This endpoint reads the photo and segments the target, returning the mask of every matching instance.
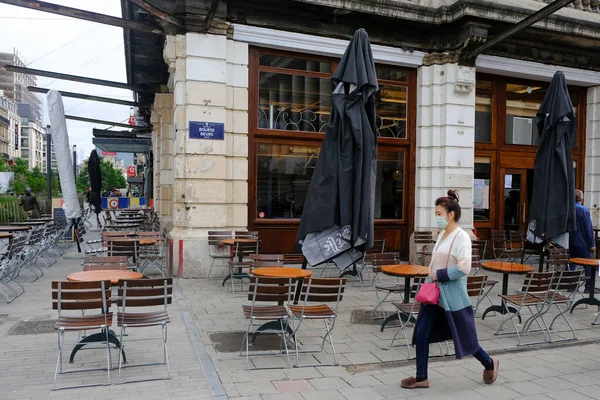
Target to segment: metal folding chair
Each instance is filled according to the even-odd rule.
[[[240,351],[240,356],[245,356],[247,369],[250,353],[250,335],[256,323],[268,321],[279,321],[279,328],[275,331],[281,333],[281,340],[278,354],[281,354],[281,343],[283,345],[287,359],[287,364],[289,368],[289,355],[286,335],[288,315],[287,309],[293,298],[295,291],[295,284],[293,279],[289,278],[281,278],[259,277],[253,276],[250,280],[248,299],[252,304],[242,306],[245,318],[249,320]],[[274,352],[255,352],[252,356],[267,355],[274,355]],[[277,303],[277,305],[262,305],[257,303]],[[244,352],[244,343],[245,345],[245,355]]]
[[[523,314],[523,310],[526,308],[530,311],[531,315],[528,320],[523,323],[523,333],[535,321],[544,336],[544,342],[549,341],[548,327],[542,317],[541,319],[545,304],[552,294],[551,285],[554,279],[554,272],[547,272],[541,273],[529,272],[525,277],[523,286],[520,293],[511,295],[499,295],[503,300],[503,305],[505,309],[505,313],[502,318],[502,321],[496,333],[498,336],[506,322],[511,321],[515,329],[518,339],[518,345],[521,346],[521,333],[518,326],[514,320]],[[509,305],[514,307],[515,311],[511,313]]]
[[[78,282],[52,281],[52,308],[58,312],[58,318],[54,328],[58,330],[58,356],[54,379],[54,389],[60,389],[104,385],[110,384],[110,373],[112,361],[110,352],[109,329],[112,324],[112,313],[108,311],[111,305],[111,281]],[[106,335],[105,349],[106,347],[107,377],[107,382],[56,388],[56,381],[59,374],[100,370],[105,368],[92,368],[64,371],[62,353],[64,345],[64,335],[66,331],[80,331],[99,329]],[[98,313],[90,314],[83,314],[88,310],[94,310]],[[65,311],[78,311],[75,313],[66,315]]]
[[[167,325],[170,321],[166,306],[172,302],[173,283],[172,278],[159,278],[157,279],[120,280],[118,284],[118,297],[117,304],[120,309],[117,314],[117,326],[121,328],[120,333],[119,372],[119,378],[123,367],[123,361],[122,357],[124,344],[125,332],[133,328],[161,327],[162,337],[153,339],[162,341],[163,347],[163,361],[140,364],[129,364],[124,368],[157,365],[166,365],[167,371],[167,376],[163,378],[144,378],[127,381],[134,382],[170,379],[170,371],[167,347]],[[128,310],[144,306],[144,312],[132,312]],[[132,339],[132,334],[128,333],[127,340]]]
[[[229,251],[228,246],[223,245],[222,240],[226,239],[230,239],[233,237],[231,231],[209,231],[208,234],[209,256],[211,260],[211,264],[210,268],[208,272],[207,278],[210,282],[210,278],[215,262],[216,261],[226,261],[231,260],[232,256]],[[223,265],[227,268],[227,263]]]
[[[307,320],[315,321],[320,320],[324,321],[325,333],[320,350],[303,350],[302,353],[306,353],[323,352],[326,340],[330,343],[333,354],[333,365],[338,366],[333,338],[331,334],[334,328],[339,304],[342,300],[347,280],[344,278],[311,278],[306,279],[301,289],[299,305],[289,305],[291,316],[289,320],[292,324],[293,335],[295,344],[296,362],[295,367],[318,366],[322,366],[326,364],[302,365],[299,364],[299,346],[298,333]],[[326,303],[336,303],[332,308]],[[312,305],[308,303],[321,303],[316,305]]]

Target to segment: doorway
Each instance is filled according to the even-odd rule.
[[[501,229],[506,231],[517,230],[522,232],[526,230],[528,221],[529,211],[529,205],[531,202],[533,183],[533,169],[507,169],[502,169],[501,175],[502,177],[502,197],[500,213],[500,225]]]

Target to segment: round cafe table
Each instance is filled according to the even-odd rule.
[[[143,275],[139,272],[120,270],[92,270],[90,271],[81,271],[69,274],[66,276],[67,280],[72,281],[87,282],[91,281],[95,281],[110,280],[112,285],[116,285],[120,279],[142,279]]]
[[[482,263],[482,268],[489,271],[498,272],[503,273],[502,291],[502,295],[508,295],[508,282],[510,274],[518,274],[523,275],[532,272],[533,268],[531,266],[517,263],[505,262],[490,261]],[[489,312],[498,312],[502,314],[506,314],[506,310],[504,300],[502,300],[502,305],[492,305],[485,310],[482,316],[482,321],[485,317]],[[512,307],[507,307],[511,313],[515,313],[518,311]],[[518,320],[521,321],[520,315]]]
[[[297,280],[296,290],[294,296],[294,304],[298,303],[301,293],[303,279],[312,276],[312,271],[299,268],[289,267],[263,267],[259,268],[255,268],[251,272],[252,275],[261,277],[284,278],[292,278]],[[269,321],[257,328],[254,334],[253,333],[252,343],[254,343],[258,334],[263,331],[268,330],[278,330],[281,326],[280,321]],[[293,331],[289,326],[286,328],[290,335],[294,334]],[[281,302],[279,305],[283,305]]]
[[[4,226],[0,226],[0,232],[16,232],[27,231],[33,228],[30,226],[20,226],[2,225]]]
[[[405,279],[404,288],[403,302],[408,303],[410,298],[411,284],[411,278],[420,277],[427,277],[429,273],[429,268],[419,265],[412,265],[408,264],[404,265],[400,264],[401,265],[392,265],[382,266],[381,271],[385,275],[397,277],[402,277]],[[383,331],[386,325],[390,322],[398,319],[398,313],[394,313],[386,318],[381,325],[380,331]]]
[[[588,267],[592,269],[590,279],[590,290],[588,298],[583,298],[574,303],[570,310],[571,314],[577,306],[581,304],[585,304],[594,305],[600,307],[600,300],[595,298],[596,269],[598,269],[600,265],[600,260],[598,259],[575,258],[571,258],[570,263],[581,266]]]
[[[236,246],[237,243],[258,243],[260,239],[242,238],[234,238],[230,239],[224,239],[220,242],[223,244],[231,247]],[[230,279],[236,278],[240,279],[245,278],[249,278],[250,276],[242,272],[242,268],[238,268],[238,273],[234,274],[228,274],[224,279],[221,286],[225,286],[225,283]],[[238,256],[238,262],[241,263],[243,262],[243,255],[241,252]]]
[[[93,270],[91,271],[82,271],[69,274],[65,277],[70,281],[84,282],[95,281],[110,280],[112,285],[116,285],[120,279],[140,279],[144,276],[138,272],[119,270]],[[106,332],[98,332],[85,337],[75,346],[70,355],[70,363],[72,363],[76,354],[81,348],[90,343],[102,342],[106,340]],[[116,334],[110,329],[108,333],[109,342],[120,348],[121,348],[120,342]],[[124,351],[123,354],[123,359],[125,363],[126,357]]]

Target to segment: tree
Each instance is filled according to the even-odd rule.
[[[26,173],[26,181],[28,186],[32,191],[34,193],[40,193],[44,191],[47,187],[47,180],[46,176],[41,171],[39,167],[35,167],[30,173],[29,170],[27,175]]]
[[[100,159],[100,169],[102,176],[102,189],[125,188],[127,183],[121,171],[115,169],[111,163],[104,159]],[[86,159],[85,166],[80,172],[77,178],[77,188],[78,192],[84,192],[89,186],[89,173]]]
[[[51,180],[52,190],[52,195],[55,196],[59,196],[59,195],[62,191],[59,175],[57,170],[52,170],[52,176]]]

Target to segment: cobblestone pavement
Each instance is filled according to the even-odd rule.
[[[67,273],[80,270],[81,257],[71,249],[56,265],[44,270],[45,276],[33,283],[27,282],[27,275],[21,278],[28,291],[11,304],[0,304],[0,336],[4,345],[0,348],[0,399],[50,399],[59,397],[73,399],[228,399],[400,399],[407,398],[430,399],[561,399],[600,398],[600,345],[598,327],[591,326],[597,311],[591,307],[578,309],[569,318],[576,330],[578,341],[539,345],[518,346],[512,326],[507,324],[505,335],[495,336],[500,320],[499,315],[476,319],[482,346],[500,360],[500,376],[495,384],[488,386],[481,382],[482,367],[472,357],[457,361],[451,356],[433,358],[430,363],[431,389],[415,391],[402,390],[399,385],[401,378],[414,374],[414,360],[410,359],[402,338],[393,348],[390,341],[399,328],[391,325],[380,333],[378,322],[361,319],[356,310],[370,310],[375,303],[375,292],[369,287],[363,288],[355,282],[350,284],[339,310],[339,319],[333,332],[340,366],[288,368],[281,356],[251,357],[248,370],[237,350],[241,342],[239,334],[247,326],[240,307],[247,301],[245,292],[232,293],[216,280],[176,280],[174,300],[170,307],[169,346],[172,380],[119,384],[118,371],[113,371],[113,385],[52,392],[57,353],[56,333],[49,329],[56,314],[50,304],[50,280],[63,278]],[[162,359],[160,341],[135,341],[161,333],[149,330],[130,331],[126,344],[129,361],[139,363]],[[88,350],[78,353],[74,364],[66,367],[101,367],[105,356],[102,350]],[[103,371],[94,371],[59,377],[58,385],[99,382],[106,378]],[[123,370],[123,379],[164,376],[166,368],[158,365]],[[302,331],[298,339],[304,348],[321,343],[322,331]],[[327,363],[332,361],[331,353],[328,349],[323,353],[301,356],[302,363]],[[565,322],[557,322],[553,330],[552,339],[568,338],[570,333]],[[228,346],[217,342],[215,333],[229,334],[239,332]],[[525,343],[539,341],[543,336],[534,332],[523,337]],[[510,291],[517,290],[522,277],[511,277]],[[434,345],[431,349],[433,356],[446,353],[446,348]],[[67,338],[67,348],[71,348],[78,339],[72,332]],[[35,327],[22,327],[21,322],[38,322]],[[492,301],[497,299],[498,286],[491,295]],[[112,354],[115,363],[119,353],[113,349]],[[502,278],[491,273],[491,278]]]
[[[217,396],[220,384],[212,388],[205,375],[203,366],[195,351],[194,337],[188,334],[188,326],[178,304],[185,305],[178,290],[169,311],[171,322],[168,327],[168,346],[172,379],[168,380],[122,384],[53,391],[53,380],[57,357],[57,336],[50,321],[56,318],[56,311],[51,310],[51,296],[50,281],[63,278],[68,273],[81,270],[82,258],[72,249],[52,267],[44,269],[45,275],[34,283],[28,283],[29,277],[25,275],[18,279],[24,283],[27,292],[10,304],[0,303],[0,336],[2,343],[0,350],[0,399],[50,399],[57,398],[80,399],[164,399],[168,398],[187,399],[212,399],[214,392]],[[142,338],[161,337],[160,327],[132,330],[125,341],[128,361],[135,363],[162,361],[162,345],[160,340],[136,341]],[[65,369],[103,367],[107,356],[103,350],[85,350],[77,354],[74,364],[65,363]],[[96,383],[106,381],[106,371],[94,371],[60,376],[56,386]],[[124,369],[122,379],[131,380],[142,377],[166,377],[166,369],[164,365]],[[32,328],[17,331],[17,324],[24,321],[39,321],[37,332],[48,332],[33,334]],[[77,333],[65,333],[66,358],[77,339]],[[117,365],[118,353],[115,348],[112,352],[113,364]],[[117,371],[113,369],[112,382],[120,382]]]
[[[399,328],[390,324],[382,333],[377,322],[356,321],[356,310],[370,310],[375,304],[375,293],[371,287],[363,288],[355,282],[350,285],[340,306],[339,317],[333,332],[340,366],[286,368],[285,360],[281,356],[252,357],[248,369],[243,358],[235,351],[224,349],[222,343],[213,343],[214,333],[245,331],[247,322],[243,317],[240,306],[246,302],[247,295],[241,291],[232,294],[229,287],[222,287],[219,280],[180,280],[179,284],[190,308],[207,352],[211,357],[228,396],[232,399],[389,399],[418,398],[422,399],[451,398],[529,399],[600,398],[598,382],[600,370],[600,327],[591,326],[597,311],[592,308],[579,308],[568,318],[576,330],[577,342],[559,341],[572,336],[565,322],[557,319],[552,331],[553,344],[518,346],[513,326],[508,322],[502,335],[495,335],[501,320],[499,315],[490,315],[482,322],[481,311],[477,313],[477,326],[482,347],[501,360],[501,374],[497,382],[490,386],[481,383],[482,367],[472,357],[458,361],[452,356],[433,358],[430,365],[431,388],[427,390],[409,391],[400,388],[399,381],[403,378],[414,374],[414,360],[409,359],[403,336],[390,347],[391,340]],[[320,344],[323,331],[305,331],[297,338],[304,347]],[[301,363],[330,363],[333,358],[327,347],[325,353],[301,356]],[[527,344],[541,341],[544,337],[539,333],[530,333],[523,336],[523,342]],[[511,276],[509,288],[511,292],[520,287],[523,276]],[[432,356],[447,354],[445,346],[431,345]],[[493,302],[497,302],[500,284],[494,288],[490,296]],[[490,273],[490,279],[501,280],[501,275]],[[546,318],[549,323],[557,312],[551,311]],[[485,309],[490,303],[485,299],[480,309]],[[414,358],[414,350],[409,354]]]

